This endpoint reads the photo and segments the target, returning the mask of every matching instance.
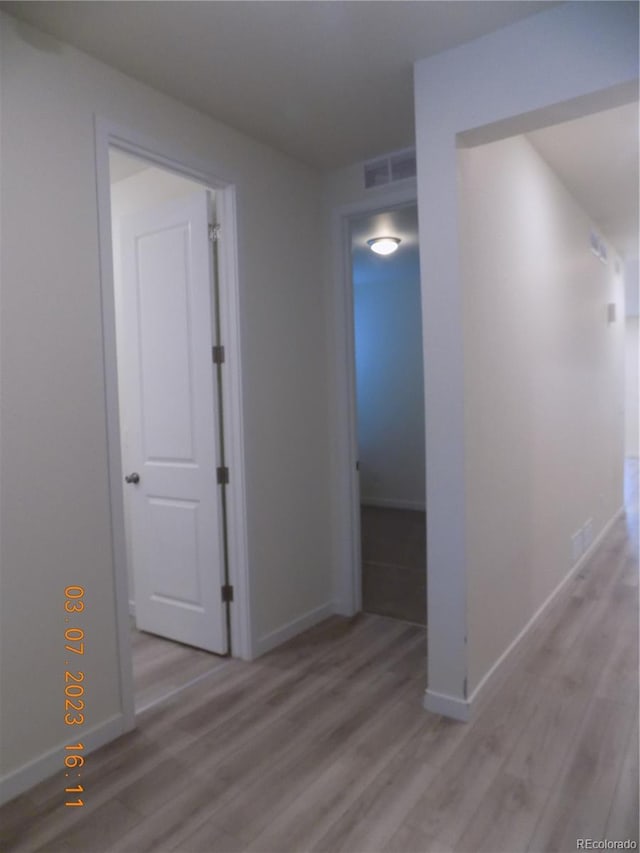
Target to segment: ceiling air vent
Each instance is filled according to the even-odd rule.
[[[364,164],[364,182],[366,190],[416,176],[416,160],[415,149],[405,149],[368,162]]]

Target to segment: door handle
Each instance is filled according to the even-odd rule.
[[[132,474],[125,476],[125,482],[129,484],[138,484],[140,481],[140,477],[137,472],[133,472]]]

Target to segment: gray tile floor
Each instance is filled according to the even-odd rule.
[[[426,625],[426,516],[424,512],[417,511],[361,506],[363,609],[367,612],[379,614],[423,625]]]

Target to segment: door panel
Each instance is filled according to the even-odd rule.
[[[180,501],[149,497],[147,509],[149,552],[150,561],[155,568],[153,599],[201,609],[202,596],[197,570],[198,562],[198,520],[199,504],[193,501]]]
[[[131,519],[132,551],[137,627],[151,632],[218,653],[227,653],[226,610],[220,598],[224,575],[221,501],[216,479],[218,418],[212,357],[212,257],[208,235],[208,199],[205,190],[121,220],[121,240],[123,271],[123,347],[126,369],[126,419],[129,438],[126,471],[140,474],[139,483],[127,485]]]
[[[194,462],[194,446],[191,378],[193,374],[191,354],[190,304],[189,230],[187,225],[178,224],[175,228],[166,229],[159,233],[142,234],[137,239],[138,284],[139,288],[138,333],[142,390],[141,426],[143,446],[146,460]]]

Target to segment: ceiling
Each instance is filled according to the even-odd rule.
[[[638,102],[630,104],[536,131],[527,135],[539,153],[557,173],[567,188],[622,254],[630,257],[638,255],[638,237],[640,226],[638,209],[639,167],[639,119]]]
[[[390,267],[395,277],[416,276],[419,266],[418,220],[417,205],[414,203],[380,213],[368,214],[350,219],[353,280],[355,284],[388,279]],[[400,238],[399,248],[392,255],[382,256],[375,254],[367,244],[367,240],[384,236],[391,236]]]
[[[553,5],[547,2],[472,0],[468,2],[409,2],[398,0],[374,2],[326,2],[322,0],[221,2],[47,2],[2,2],[0,8],[81,49],[112,66],[316,168],[334,168],[414,144],[412,63],[510,24]]]
[[[149,168],[149,164],[143,160],[127,154],[125,154],[116,149],[110,149],[109,154],[110,179],[112,184],[117,183],[143,171],[145,171]]]
[[[556,4],[545,2],[471,0],[467,2],[435,2],[314,0],[221,2],[64,2],[0,2],[0,8],[85,51],[128,74],[320,170],[345,165],[414,144],[412,62],[481,36]],[[638,254],[638,103],[531,133],[531,141],[620,251],[628,255]],[[22,37],[34,39],[25,29]]]

